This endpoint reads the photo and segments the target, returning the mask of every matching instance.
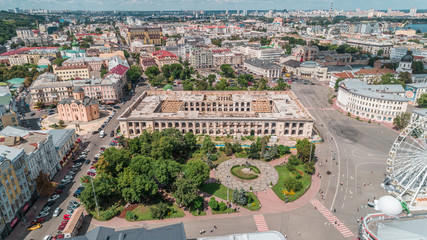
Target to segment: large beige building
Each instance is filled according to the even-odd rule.
[[[178,128],[182,133],[191,132],[198,134],[206,134],[218,136],[231,135],[237,136],[252,135],[258,136],[273,135],[280,137],[307,138],[312,136],[314,119],[302,105],[291,91],[265,91],[261,92],[251,91],[162,91],[146,91],[118,118],[122,134],[126,137],[134,137],[140,135],[144,130],[151,131],[156,130],[160,131],[167,128]]]
[[[90,77],[90,69],[88,64],[80,64],[78,65],[73,65],[56,67],[54,64],[53,69],[53,70],[56,75],[62,80],[67,80],[79,78],[82,79],[89,79]]]

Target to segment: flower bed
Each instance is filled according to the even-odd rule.
[[[255,173],[249,173],[241,171],[246,168],[245,166],[235,165],[237,166],[233,166],[230,171],[233,175],[241,179],[249,180],[257,178],[258,176],[257,172],[260,173],[259,169],[254,166],[250,166],[251,168],[250,169]],[[251,167],[253,167],[257,168],[255,169]]]

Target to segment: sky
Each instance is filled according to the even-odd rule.
[[[304,10],[315,9],[329,9],[330,5],[330,0],[0,0],[0,9],[4,10],[17,7],[21,9],[38,9],[61,10],[67,9],[70,10],[128,10],[141,11],[164,10],[255,10],[284,9],[300,9]],[[380,10],[385,10],[389,8],[396,9],[407,9],[412,8],[427,9],[427,0],[334,0],[334,8],[340,10],[354,10],[358,8],[365,10],[372,8]]]

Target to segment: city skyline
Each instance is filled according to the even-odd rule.
[[[271,0],[267,1],[257,0],[251,0],[247,1],[241,0],[208,0],[201,3],[196,0],[179,0],[180,4],[173,0],[160,0],[156,1],[152,0],[88,0],[83,2],[74,0],[66,0],[62,1],[58,0],[24,0],[17,2],[13,0],[0,0],[1,9],[4,10],[17,7],[23,9],[37,9],[60,10],[96,10],[107,11],[111,10],[130,11],[155,11],[160,10],[167,11],[190,10],[263,10],[275,9],[279,10],[286,9],[314,10],[319,9],[330,9],[330,0],[322,0],[318,1],[312,0],[305,0],[301,1],[293,0],[288,0],[284,1],[278,0]],[[363,0],[356,2],[347,2],[334,0],[333,8],[339,10],[354,10],[358,8],[362,10],[367,10],[373,8],[377,10],[385,10],[389,8],[396,9],[408,9],[412,8],[427,9],[427,2],[420,0],[404,1],[394,0],[377,0],[373,1]]]

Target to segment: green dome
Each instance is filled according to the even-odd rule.
[[[163,90],[166,90],[164,91],[169,90],[173,90],[173,86],[169,84],[168,84],[164,86]]]

